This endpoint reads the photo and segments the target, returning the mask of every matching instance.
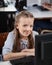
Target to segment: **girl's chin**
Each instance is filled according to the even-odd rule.
[[[25,36],[29,36],[29,34],[25,34],[27,35],[23,35]]]

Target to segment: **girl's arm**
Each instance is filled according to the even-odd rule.
[[[25,56],[26,56],[26,54],[22,52],[15,53],[11,52],[10,53],[3,55],[3,59],[4,61],[16,59],[21,58]]]
[[[26,56],[35,56],[34,51],[34,49],[27,49],[25,50],[24,48],[24,51],[13,53],[11,52],[7,54],[3,55],[3,60],[8,61],[6,60],[10,60],[22,58]]]
[[[31,52],[29,53],[34,52],[35,52],[35,48],[31,48],[33,49],[23,49],[22,52]]]

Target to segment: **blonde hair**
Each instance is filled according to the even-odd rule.
[[[15,22],[14,27],[16,36],[14,42],[13,48],[13,52],[20,51],[21,51],[20,46],[20,34],[18,29],[16,29],[17,24],[19,21],[21,17],[28,18],[34,18],[34,17],[30,12],[26,11],[23,11],[19,12],[19,13],[15,18]],[[29,46],[28,44],[29,47],[27,48],[33,48],[34,43],[32,34],[28,36]]]
[[[29,18],[34,18],[34,16],[32,15],[33,14],[27,11],[22,11],[20,12],[19,13],[15,18],[15,22],[14,27],[16,27],[17,23],[18,23],[21,17],[27,18],[31,17]]]

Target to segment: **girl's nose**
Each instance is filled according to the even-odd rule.
[[[27,30],[31,30],[31,28],[29,27],[27,27]]]

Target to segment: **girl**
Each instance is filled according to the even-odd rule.
[[[35,38],[34,39],[35,35],[39,34],[38,33],[34,31],[33,30],[34,16],[29,12],[25,11],[21,11],[16,17],[15,19],[14,30],[9,33],[4,45],[3,48],[2,52],[3,56],[3,60],[8,60],[15,59],[22,58],[26,56],[32,56],[30,55],[35,56],[34,51],[35,51],[34,48],[34,44],[35,40],[34,42]]]

